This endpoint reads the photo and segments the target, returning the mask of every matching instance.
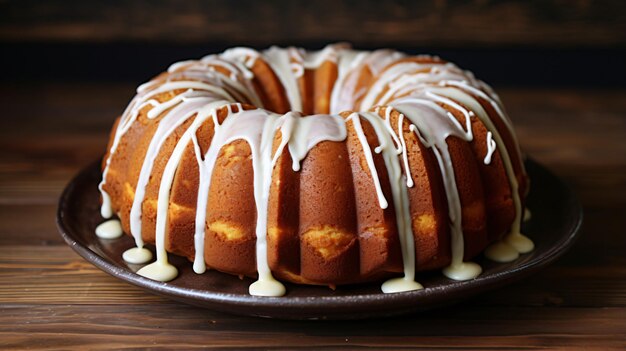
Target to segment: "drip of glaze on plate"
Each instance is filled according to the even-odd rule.
[[[97,226],[95,232],[98,237],[104,239],[114,239],[118,238],[122,236],[123,232],[120,221],[117,219],[112,219],[104,222]]]

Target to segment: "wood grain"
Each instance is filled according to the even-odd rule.
[[[583,235],[569,253],[548,269],[518,283],[477,297],[459,305],[422,314],[390,319],[354,322],[289,322],[238,317],[192,307],[149,294],[109,276],[87,263],[62,242],[54,224],[57,199],[63,187],[76,172],[103,152],[109,128],[132,94],[133,86],[128,84],[45,83],[32,86],[0,85],[3,109],[11,118],[0,118],[0,349],[87,349],[183,348],[295,348],[334,349],[338,348],[451,349],[626,349],[626,219],[626,116],[626,90],[520,89],[498,89],[516,125],[524,150],[566,180],[579,196],[585,208]]]
[[[371,0],[349,1],[324,0],[315,2],[286,0],[263,2],[250,0],[236,1],[221,0],[211,1],[196,0],[181,2],[171,0],[154,2],[150,1],[60,1],[9,0],[0,2],[0,41],[123,42],[154,42],[193,43],[222,42],[263,46],[279,43],[292,43],[305,44],[344,40],[369,47],[383,45],[414,47],[420,45],[443,47],[458,46],[525,46],[564,47],[578,46],[599,47],[626,45],[626,5],[618,1],[483,1],[402,1],[386,2]]]
[[[416,318],[398,318],[383,321],[335,322],[317,322],[269,321],[209,313],[192,307],[169,303],[165,303],[154,309],[142,305],[84,306],[39,306],[33,307],[17,306],[6,309],[0,322],[0,345],[7,348],[28,345],[34,348],[114,349],[150,346],[164,348],[242,348],[253,346],[260,348],[299,348],[306,346],[313,349],[346,347],[365,348],[430,349],[534,349],[533,345],[562,349],[582,348],[589,349],[620,349],[624,344],[623,308],[591,309],[533,308],[513,307],[505,309],[498,307],[485,307],[442,310],[438,313],[428,313]],[[508,325],[509,332],[493,333],[494,329],[500,329],[502,324]],[[585,319],[586,323],[571,323]],[[541,319],[544,323],[532,323]],[[602,326],[596,328],[588,324]],[[30,339],[25,339],[28,332]]]

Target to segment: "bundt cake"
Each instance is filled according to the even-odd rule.
[[[102,217],[113,218],[98,227],[99,236],[111,238],[123,232],[132,235],[137,246],[124,253],[124,260],[138,264],[148,263],[152,258],[144,243],[156,245],[156,261],[141,268],[137,274],[164,282],[175,278],[178,270],[168,262],[167,252],[188,257],[196,274],[209,269],[257,279],[248,289],[252,295],[279,296],[286,292],[279,280],[303,284],[336,285],[388,280],[381,286],[384,293],[421,289],[415,279],[416,271],[442,269],[445,276],[459,281],[479,276],[482,267],[469,261],[482,252],[497,261],[509,261],[533,249],[533,243],[519,232],[529,183],[515,133],[499,99],[489,86],[455,65],[431,56],[410,56],[393,50],[357,51],[344,44],[334,44],[314,53],[293,47],[261,50],[235,48],[197,60],[175,63],[166,71],[138,88],[137,93],[114,126],[102,165]]]

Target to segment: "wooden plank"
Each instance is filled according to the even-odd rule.
[[[111,277],[77,255],[68,247],[64,245],[51,247],[37,246],[0,246],[0,281],[4,282],[0,288],[0,305],[39,304],[119,304],[123,303],[142,304],[152,304],[166,300],[145,292],[133,286]]]
[[[150,344],[160,348],[253,348],[332,348],[343,347],[417,349],[435,348],[476,349],[541,348],[559,349],[577,347],[606,350],[623,348],[626,344],[623,316],[626,312],[626,308],[586,309],[554,308],[502,308],[498,307],[458,308],[453,307],[416,316],[388,319],[384,321],[322,322],[269,321],[225,315],[172,303],[150,308],[141,305],[77,306],[17,306],[2,309],[3,317],[0,321],[0,344],[4,348],[109,349],[145,347]]]
[[[548,90],[536,89],[497,89],[516,127],[516,131],[523,148],[534,157],[545,159],[553,164],[575,167],[584,167],[584,171],[592,171],[596,167],[622,166],[626,164],[626,144],[617,142],[626,136],[626,120],[623,113],[626,108],[625,90],[590,90],[552,89]]]
[[[497,89],[514,123],[523,150],[535,159],[548,166],[553,172],[562,177],[573,186],[584,204],[607,208],[613,206],[626,204],[626,143],[620,142],[626,138],[626,120],[622,111],[626,111],[626,99],[623,90],[587,90]]]
[[[493,2],[481,1],[467,2],[453,1],[413,2],[409,1],[379,2],[374,0],[348,1],[325,0],[314,2],[280,0],[271,3],[248,0],[234,2],[225,0],[205,2],[200,0],[180,2],[169,0],[156,3],[148,1],[84,1],[68,3],[60,0],[43,2],[19,0],[1,1],[0,40],[12,42],[26,41],[139,42],[205,43],[211,42],[266,46],[270,44],[295,43],[303,44],[345,40],[369,47],[383,45],[411,47],[420,46],[450,47],[455,46],[577,46],[599,47],[612,45],[624,47],[626,43],[626,6],[620,1],[570,1],[565,3],[558,1],[533,2],[521,1]]]
[[[64,245],[64,242],[58,232],[55,225],[57,208],[56,203],[46,204],[13,204],[0,204],[0,247],[8,245],[30,245],[33,247],[55,245]],[[28,251],[22,254],[28,255]]]
[[[49,129],[49,133],[45,135],[36,135],[43,132],[36,132],[32,135],[26,136],[6,136],[0,143],[0,204],[56,204],[63,189],[69,181],[81,168],[95,160],[103,154],[106,148],[108,126],[102,128],[104,132],[92,133],[71,132],[67,131]],[[46,124],[42,123],[42,129],[46,130]]]

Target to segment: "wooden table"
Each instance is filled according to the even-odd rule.
[[[188,349],[197,347],[320,348],[358,347],[365,348],[450,348],[459,349],[558,348],[625,349],[626,342],[626,91],[511,89],[499,90],[516,125],[524,150],[571,184],[584,205],[585,218],[582,238],[566,256],[544,271],[519,283],[477,297],[458,305],[422,314],[384,320],[341,322],[293,322],[239,317],[196,308],[151,295],[111,277],[87,263],[64,244],[55,227],[57,199],[63,187],[79,169],[98,157],[104,150],[108,130],[133,93],[133,86],[126,84],[74,84],[0,85],[0,98],[3,115],[0,119],[0,349],[25,348],[82,348],[105,349],[146,347],[181,348]]]

